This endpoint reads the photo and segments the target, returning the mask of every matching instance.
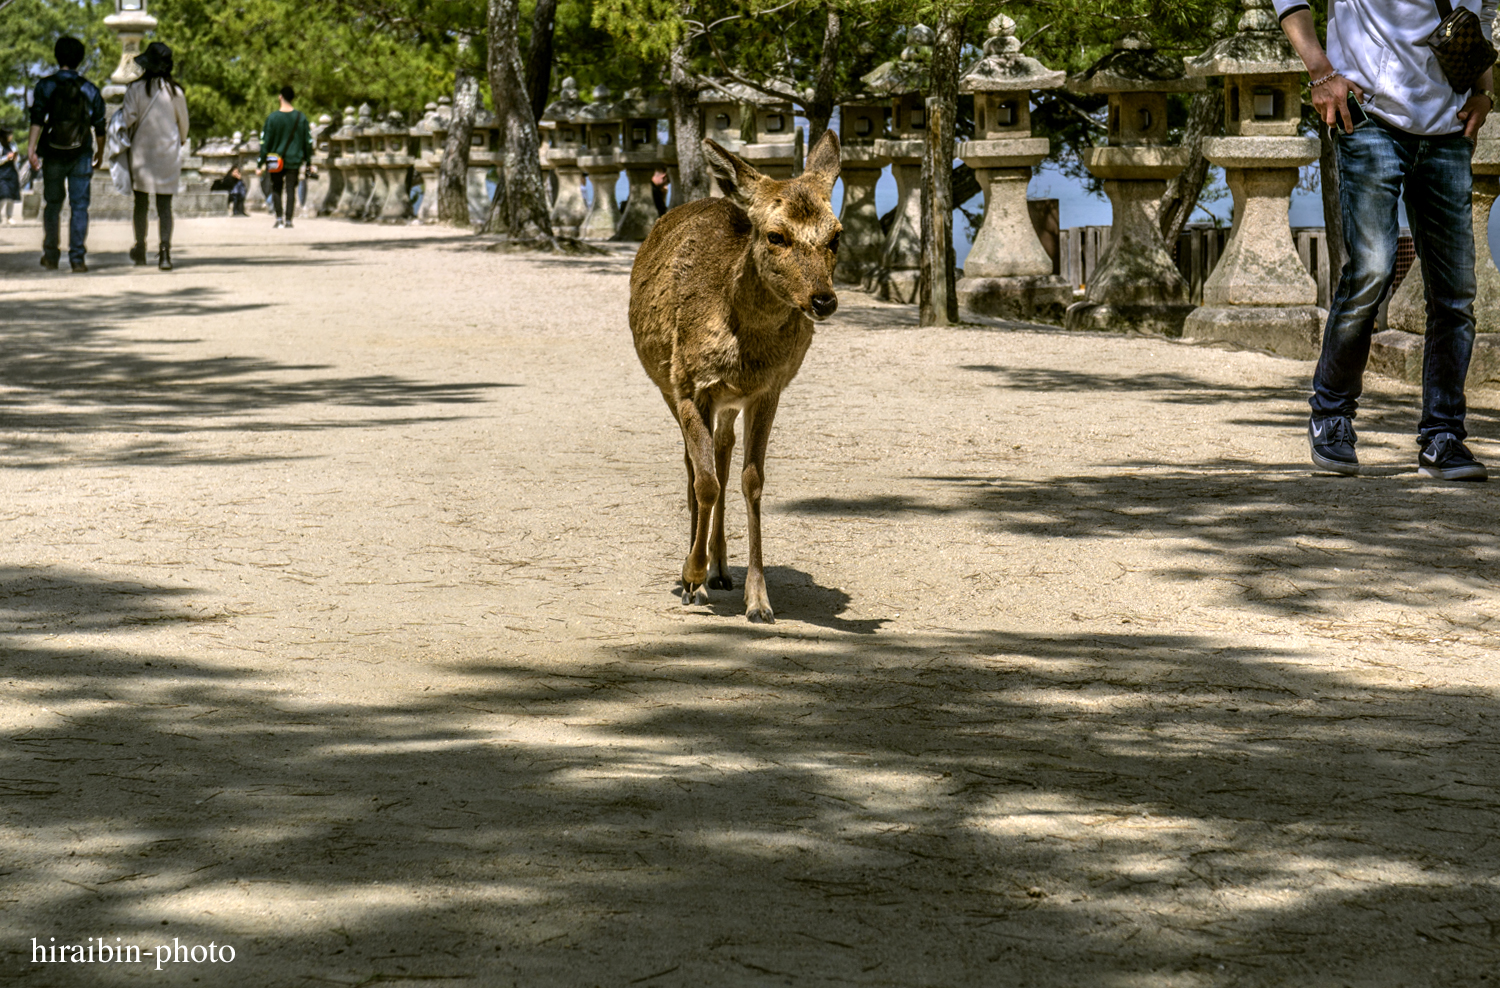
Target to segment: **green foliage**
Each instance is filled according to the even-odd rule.
[[[25,139],[24,127],[26,98],[38,80],[56,70],[53,60],[53,45],[60,36],[71,35],[84,41],[88,53],[81,71],[101,88],[118,63],[119,49],[114,33],[102,28],[102,18],[113,11],[113,4],[94,0],[17,0],[0,15],[0,121],[17,127],[20,141]]]

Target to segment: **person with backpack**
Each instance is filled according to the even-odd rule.
[[[144,73],[127,88],[123,103],[124,124],[131,134],[130,153],[131,186],[134,194],[134,226],[135,242],[129,256],[138,267],[147,264],[146,242],[151,194],[155,195],[159,226],[158,268],[167,271],[172,270],[170,247],[172,231],[172,198],[178,191],[182,147],[188,139],[189,117],[183,90],[172,76],[173,54],[168,45],[154,41],[135,60]]]
[[[41,267],[56,271],[60,255],[60,213],[65,198],[70,202],[69,255],[72,270],[79,274],[88,270],[85,260],[92,171],[102,163],[106,128],[104,103],[99,89],[76,71],[86,55],[82,41],[66,35],[58,40],[53,48],[59,71],[42,79],[34,91],[30,113],[29,160],[34,175],[39,169],[43,179],[43,215],[44,237]],[[90,129],[94,136],[91,148]]]
[[[9,126],[0,125],[0,222],[14,225],[13,207],[21,197],[21,181],[17,166],[19,154],[12,140],[12,131]]]
[[[269,174],[276,218],[273,228],[292,228],[296,203],[296,192],[301,167],[312,162],[313,146],[309,122],[306,116],[294,108],[295,92],[291,86],[283,86],[279,95],[279,109],[268,116],[261,136],[258,172]]]

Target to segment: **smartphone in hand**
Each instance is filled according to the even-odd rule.
[[[1362,104],[1353,92],[1347,94],[1347,110],[1352,127],[1357,127],[1368,120],[1368,115],[1364,109]],[[1336,133],[1342,131],[1343,125],[1342,119],[1336,117],[1334,123],[1329,125],[1330,133],[1336,135]]]

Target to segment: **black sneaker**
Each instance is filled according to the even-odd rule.
[[[74,273],[87,273],[89,269],[85,261],[82,260],[70,261],[71,271]]]
[[[1451,433],[1439,433],[1429,439],[1419,454],[1419,474],[1430,478],[1451,481],[1470,481],[1483,482],[1487,480],[1487,468],[1475,459],[1463,442]]]
[[[44,255],[40,261],[41,267],[48,270],[57,270],[59,266],[59,260],[56,258],[50,258]]]
[[[147,249],[144,242],[138,242],[129,250],[129,257],[135,266],[143,266],[147,264]]]
[[[1309,424],[1309,439],[1312,460],[1317,467],[1340,474],[1357,475],[1360,469],[1355,448],[1357,438],[1351,420],[1343,415],[1322,418],[1312,417]]]

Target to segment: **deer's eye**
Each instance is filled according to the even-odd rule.
[[[770,245],[780,247],[788,246],[788,240],[781,234],[772,232],[767,234],[767,241]]]
[[[833,238],[828,242],[827,249],[831,252],[836,254],[838,252],[840,241],[840,234],[835,234]]]

